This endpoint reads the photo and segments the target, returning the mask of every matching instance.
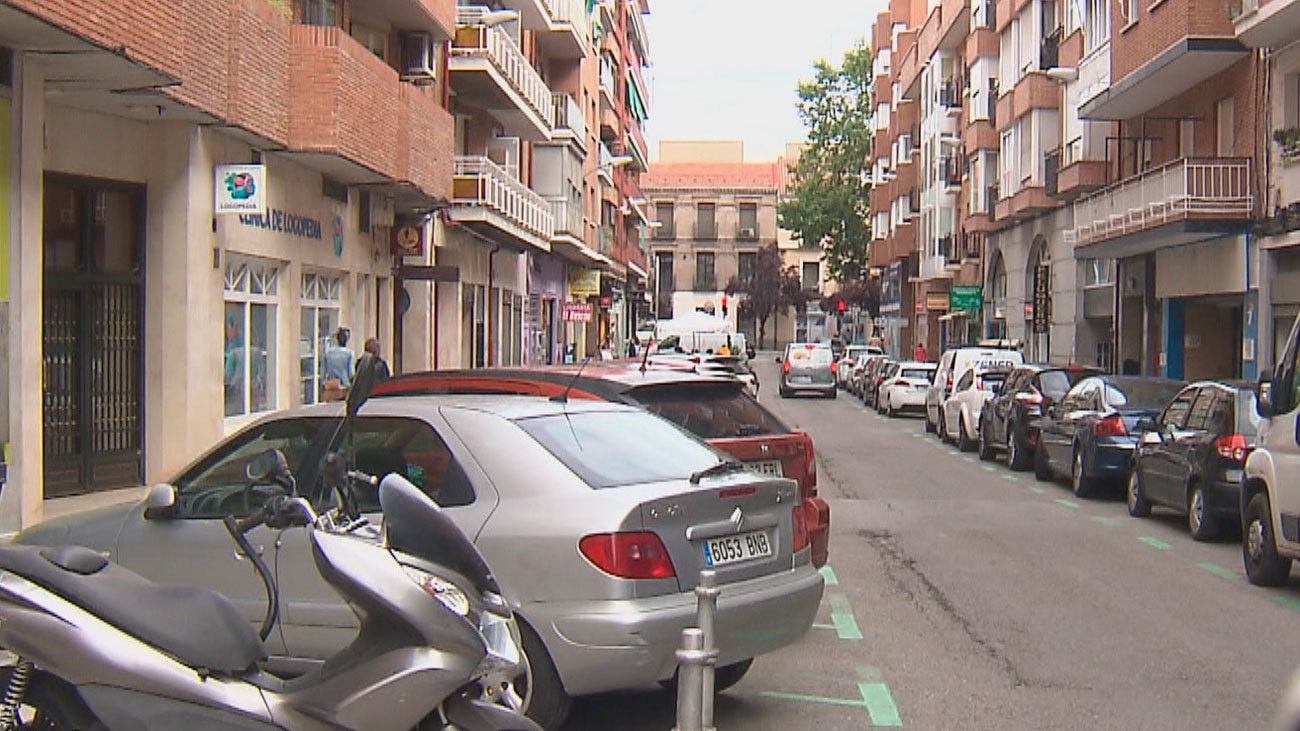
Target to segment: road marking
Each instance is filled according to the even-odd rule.
[[[833,586],[838,585],[838,580],[833,568],[829,565],[825,565],[820,568],[820,572],[824,579],[826,585]]]
[[[820,629],[830,629],[832,630],[837,629],[834,624],[814,623],[810,626],[813,628]]]
[[[980,467],[987,472],[994,472],[998,469],[992,465],[985,464]]]
[[[1071,500],[1058,498],[1055,502],[1067,508],[1076,509],[1080,507],[1079,503]]]
[[[972,464],[976,462],[976,458],[968,455],[963,457],[964,460]]]
[[[1035,486],[1030,486],[1030,491],[1040,495],[1046,492],[1044,488],[1039,487]]]
[[[857,682],[860,699],[845,699],[805,694],[770,691],[759,692],[761,696],[773,698],[861,708],[866,708],[873,727],[901,727],[902,723],[898,710],[887,685],[882,681]],[[880,675],[877,669],[874,674]]]
[[[853,614],[850,604],[844,595],[834,594],[829,597],[832,610],[831,619],[841,640],[862,640],[863,636]]]
[[[1275,596],[1274,601],[1287,608],[1300,611],[1300,599],[1289,596]]]
[[[1019,482],[1019,477],[1012,473],[1006,473],[1002,475],[1002,479],[1014,482]]]
[[[1119,523],[1119,519],[1107,516],[1097,516],[1093,515],[1091,519],[1111,527],[1116,527]]]
[[[1199,562],[1196,565],[1219,577],[1227,579],[1235,579],[1241,576],[1237,572],[1212,562]]]
[[[1140,536],[1136,539],[1148,545],[1160,550],[1170,550],[1173,546],[1170,544],[1155,538],[1146,536]]]

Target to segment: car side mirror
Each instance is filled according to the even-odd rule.
[[[174,516],[176,508],[176,490],[171,484],[161,483],[151,488],[146,498],[144,515],[145,519],[167,519]]]
[[[1135,428],[1140,433],[1157,432],[1157,425],[1154,419],[1150,417],[1141,417],[1137,423]]]
[[[782,357],[778,355],[774,359],[775,362],[779,364],[782,363],[783,359]]]
[[[1256,404],[1256,410],[1260,417],[1265,418],[1272,418],[1275,414],[1275,408],[1272,397],[1273,384],[1271,379],[1268,375],[1261,377],[1258,386]]]
[[[278,449],[272,449],[263,453],[249,462],[246,467],[246,476],[250,481],[263,484],[271,482],[277,482],[284,476],[289,473],[289,466],[283,452]]]

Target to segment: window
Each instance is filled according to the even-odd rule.
[[[695,238],[700,239],[717,239],[716,226],[716,206],[712,203],[697,203],[697,216]]]
[[[1108,41],[1110,37],[1110,8],[1107,0],[1084,0],[1084,11],[1085,15],[1084,30],[1085,55],[1090,53]]]
[[[741,203],[739,206],[739,229],[738,238],[747,239],[756,239],[758,230],[757,215],[757,204],[753,203]]]
[[[970,388],[974,381],[975,373],[974,369],[968,369],[962,377],[958,381],[956,385],[955,391],[960,392]]]
[[[304,460],[324,423],[329,420],[304,419],[287,419],[254,426],[225,442],[176,482],[177,498],[177,518],[219,518],[229,515],[245,515],[260,507],[267,496],[267,492],[251,491],[245,496],[248,481],[246,469],[249,462],[272,449],[280,449],[293,473],[301,474]]]
[[[1051,399],[1059,399],[1070,389],[1071,385],[1068,374],[1062,371],[1044,371],[1038,375],[1038,389],[1041,394]]]
[[[656,220],[662,224],[656,231],[657,238],[663,238],[670,239],[675,238],[674,205],[672,202],[659,202],[655,204],[655,212]]]
[[[1190,430],[1204,430],[1211,422],[1210,417],[1216,397],[1217,389],[1211,388],[1203,388],[1195,399],[1189,412],[1186,422],[1186,428]]]
[[[1014,169],[1014,163],[1018,160],[1016,144],[1016,127],[1013,126],[1002,132],[1001,138],[1000,161],[1000,177],[999,198],[1011,197],[1017,189],[1015,185],[1016,179]]]
[[[757,254],[756,252],[741,252],[738,256],[738,277],[741,282],[749,282],[753,280],[755,273]]]
[[[635,411],[599,411],[519,419],[515,423],[592,488],[608,488],[686,478],[696,472],[720,463],[720,455],[703,442],[698,441],[676,426],[650,413]]]
[[[1032,142],[1032,127],[1031,122],[1033,115],[1025,116],[1017,125],[1018,131],[1018,144],[1020,157],[1018,171],[1022,185],[1017,188],[1029,186],[1034,177],[1035,165]]]
[[[1300,329],[1293,325],[1283,356],[1279,359],[1272,391],[1272,397],[1277,413],[1290,413],[1300,401],[1300,370],[1297,351],[1300,347]],[[1284,332],[1284,328],[1278,328],[1278,332]]]
[[[300,10],[303,24],[319,26],[339,26],[338,0],[301,0]]]
[[[1138,0],[1120,0],[1120,11],[1123,18],[1127,23],[1131,23],[1135,22],[1139,19],[1140,11]]]
[[[300,351],[300,377],[302,385],[302,404],[315,404],[323,399],[325,376],[325,354],[331,346],[336,345],[335,335],[340,326],[340,317],[342,277],[328,274],[304,273],[302,277]]]
[[[385,61],[389,60],[388,47],[389,35],[385,30],[353,22],[350,35],[377,57]]]
[[[1178,429],[1182,427],[1192,406],[1193,401],[1198,392],[1197,388],[1190,388],[1179,394],[1166,408],[1160,419],[1160,425],[1164,428],[1171,428]]]
[[[646,410],[679,426],[702,439],[715,439],[770,435],[783,435],[789,432],[788,428],[739,388],[683,384],[646,387],[633,390],[629,395]]]
[[[820,262],[803,262],[801,270],[801,278],[803,289],[808,290],[819,290],[821,282],[820,269]]]
[[[225,416],[232,417],[272,410],[276,407],[275,381],[276,365],[276,307],[280,269],[276,263],[265,260],[228,256],[226,261],[224,291],[224,338],[223,359]]]
[[[402,475],[444,508],[468,505],[475,501],[475,492],[466,474],[445,443],[428,423],[417,419],[398,417],[362,417],[356,421],[353,433],[357,471],[380,477],[393,473]],[[380,510],[377,487],[361,490],[353,486],[361,512],[374,513]],[[311,497],[313,503],[322,508],[334,507],[336,495],[328,494],[319,483]]]
[[[1195,155],[1194,132],[1194,120],[1188,119],[1178,121],[1178,133],[1179,157],[1191,157]]]
[[[695,291],[710,291],[716,289],[715,262],[715,254],[711,252],[697,252],[696,257],[696,264]]]
[[[1216,154],[1220,157],[1232,156],[1234,148],[1235,137],[1234,124],[1234,97],[1228,97],[1218,101],[1216,114],[1217,134]]]
[[[1115,279],[1115,259],[1089,259],[1084,262],[1085,272],[1085,287],[1113,285]]]
[[[462,288],[462,328],[461,332],[462,352],[462,366],[467,367],[486,367],[487,343],[486,318],[486,291],[482,285],[464,284]]]
[[[1282,99],[1283,103],[1282,126],[1286,128],[1300,127],[1300,70],[1286,75],[1283,81]],[[4,81],[0,79],[0,86]],[[0,71],[0,77],[4,73]]]

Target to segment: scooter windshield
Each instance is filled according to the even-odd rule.
[[[391,549],[442,565],[472,581],[479,592],[502,593],[486,562],[470,540],[432,499],[399,474],[393,473],[383,478],[379,487],[379,501],[383,513],[388,544]]]

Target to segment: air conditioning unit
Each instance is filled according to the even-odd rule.
[[[739,233],[740,238],[745,239],[753,239],[757,238],[756,228],[746,227],[744,228],[740,228]]]
[[[419,85],[433,83],[436,79],[436,69],[437,61],[436,46],[430,33],[426,32],[410,32],[402,34],[402,64],[403,72],[400,79]]]

